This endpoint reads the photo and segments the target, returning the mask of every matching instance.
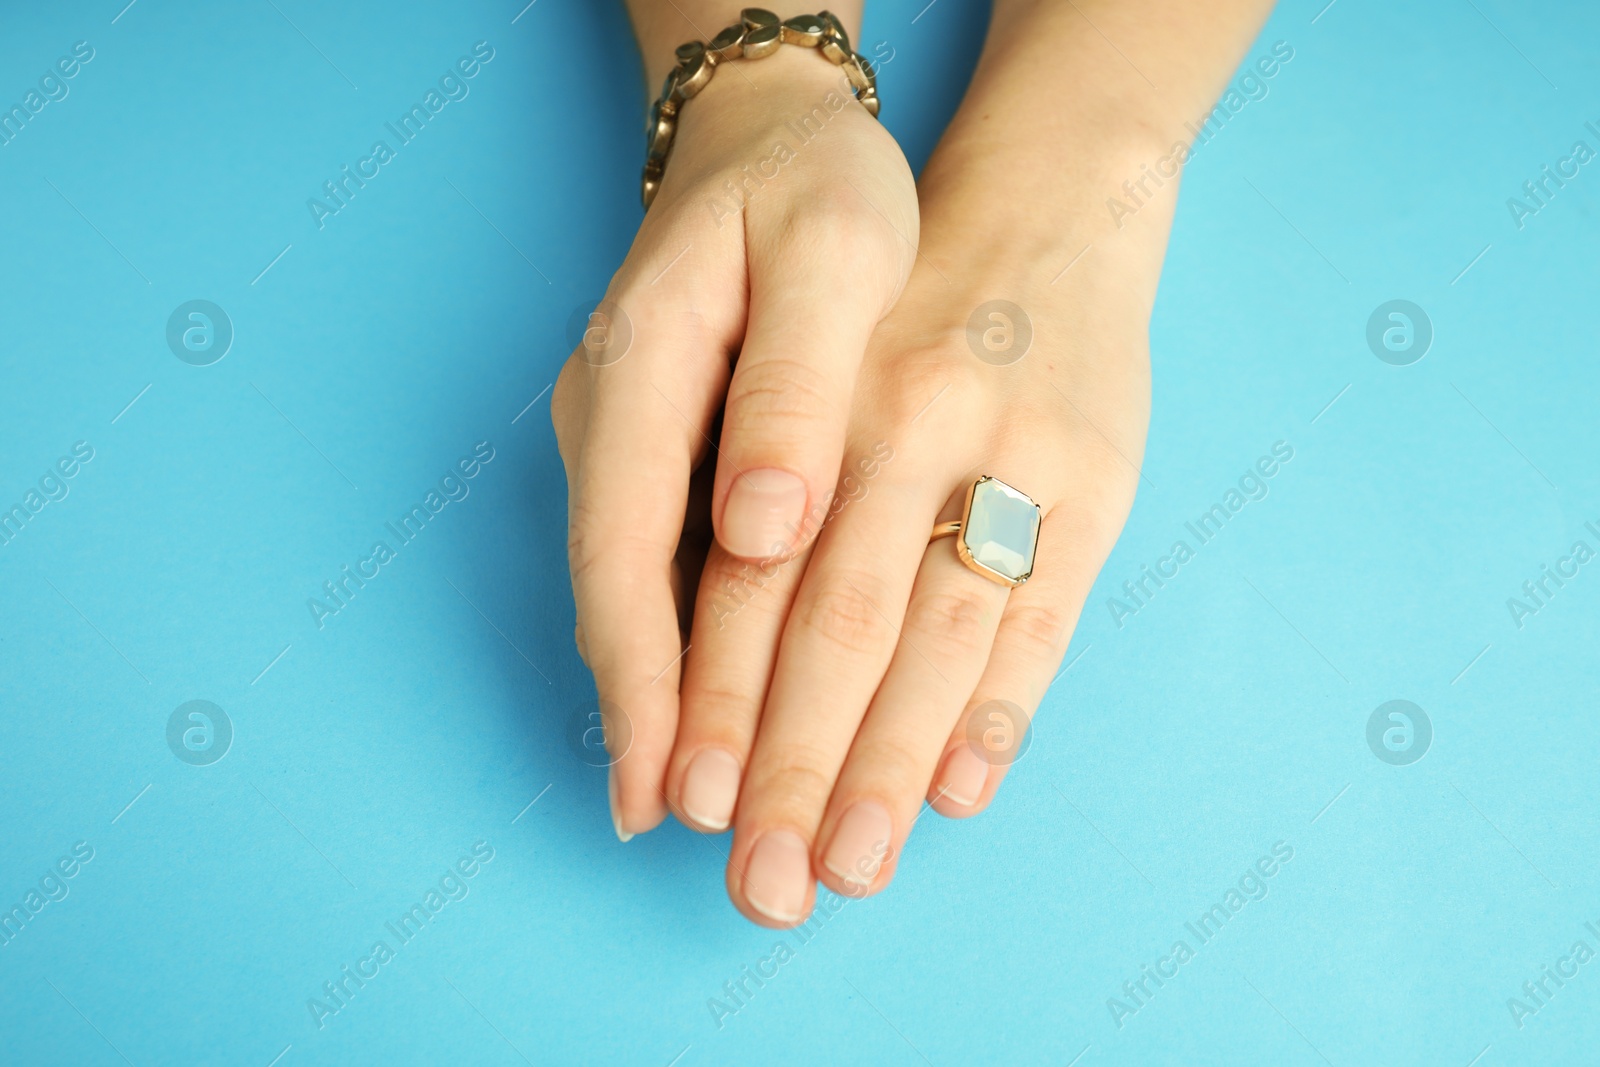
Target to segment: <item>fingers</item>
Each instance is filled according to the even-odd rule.
[[[749,242],[750,309],[743,347],[729,388],[717,469],[714,508],[718,541],[731,555],[751,561],[771,555],[774,542],[800,548],[815,536],[838,477],[854,383],[869,336],[899,288],[894,257],[881,250],[899,240],[859,193],[843,191],[844,209],[805,204],[805,212],[753,229]]]
[[[569,558],[578,617],[582,628],[584,659],[592,671],[602,707],[619,708],[624,721],[607,723],[607,745],[612,759],[610,792],[613,823],[622,841],[657,824],[665,812],[658,787],[676,724],[676,684],[655,684],[658,672],[670,666],[682,650],[670,575],[688,480],[687,450],[659,448],[633,465],[604,463],[603,446],[584,454],[570,509]]]
[[[1009,767],[1021,754],[1028,724],[1058,670],[1084,602],[1121,524],[1112,522],[1108,537],[1106,522],[1068,502],[1047,514],[1041,526],[1034,573],[1027,583],[1013,590],[1002,614],[987,663],[961,715],[943,743],[938,772],[926,794],[931,805],[944,816],[965,818],[988,805]]]
[[[729,827],[773,672],[783,626],[811,555],[811,546],[792,556],[780,542],[767,557],[752,562],[738,559],[715,546],[710,554],[694,605],[695,619],[681,693],[678,737],[668,774],[668,795],[679,818],[692,828],[717,833]],[[840,480],[828,512],[835,516],[870,491],[871,483],[894,452],[881,441],[863,454]]]
[[[929,545],[908,606],[898,647],[857,736],[830,799],[815,851],[817,875],[838,893],[861,895],[886,885],[920,808],[948,737],[981,676],[1010,590],[977,574],[961,563],[950,541],[940,540]]]
[[[738,806],[728,877],[730,897],[754,921],[775,927],[795,924],[811,909],[814,893],[811,859],[818,824],[858,726],[898,642],[900,625],[933,520],[948,490],[891,464],[880,473],[866,494],[841,511],[815,549],[786,623],[776,667]]]
[[[679,817],[691,828],[709,832],[726,831],[731,821],[776,657],[780,632],[810,552],[794,558],[776,555],[751,563],[733,557],[714,545],[707,559],[694,605],[694,622],[681,690],[678,734],[667,776],[667,792]]]
[[[691,331],[650,328],[645,311],[632,312],[637,334],[627,359],[575,368],[584,384],[586,410],[581,437],[569,460],[569,557],[584,659],[593,673],[602,708],[610,712],[606,742],[613,761],[608,785],[614,827],[621,840],[654,827],[665,816],[664,773],[676,730],[679,662],[683,648],[673,588],[674,558],[683,535],[691,469],[710,423],[709,402],[679,376],[653,374],[652,368],[673,364],[674,349],[696,342]]]

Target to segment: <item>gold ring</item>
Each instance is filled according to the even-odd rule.
[[[931,531],[930,542],[959,533],[956,545],[958,556],[966,566],[998,584],[1014,588],[1027,581],[1033,570],[1041,522],[1041,509],[1030,497],[999,479],[986,475],[976,478],[966,493],[962,519],[936,524]]]

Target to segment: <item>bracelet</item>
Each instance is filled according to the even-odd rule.
[[[648,146],[642,181],[642,201],[647,210],[658,190],[675,136],[678,113],[684,102],[705,88],[719,63],[739,58],[755,59],[774,54],[783,43],[815,48],[844,71],[857,99],[874,118],[880,111],[875,72],[867,59],[852,50],[847,33],[836,16],[826,10],[781,21],[775,13],[762,8],[744,8],[739,23],[722,30],[709,42],[691,41],[677,48],[678,65],[667,76],[660,96],[651,107],[647,130]]]

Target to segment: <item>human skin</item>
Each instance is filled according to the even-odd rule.
[[[1030,718],[1058,670],[1087,591],[1121,529],[1137,487],[1149,406],[1148,326],[1178,189],[1171,175],[1118,227],[1105,202],[1166,156],[1211,105],[1271,9],[1267,0],[1188,5],[1165,0],[996,0],[984,52],[966,97],[914,190],[893,140],[853,101],[740,211],[737,226],[704,203],[740,165],[770,156],[772,140],[838,82],[838,68],[798,47],[725,71],[686,106],[661,191],[608,295],[634,323],[628,356],[601,368],[577,352],[560,377],[552,408],[568,476],[579,644],[603,700],[624,710],[631,735],[611,778],[614,824],[622,838],[654,827],[669,809],[693,829],[734,832],[726,879],[730,899],[752,921],[784,928],[810,913],[816,880],[855,897],[886,887],[924,800],[950,818],[986,808],[1007,770],[1004,754],[986,759],[967,744],[967,720],[1003,700]],[[933,523],[958,518],[967,485],[988,473],[1028,493],[1045,512],[1034,575],[1012,591],[965,568],[948,539],[928,543]],[[738,6],[707,0],[633,0],[630,6],[653,85],[670,66],[673,48],[737,20]],[[1020,306],[1032,327],[1031,345],[1016,361],[982,359],[968,341],[968,318],[996,298]],[[703,561],[690,551],[700,518],[717,533]],[[708,500],[690,497],[695,469],[713,476]],[[854,35],[860,9],[833,8]]]
[[[797,511],[827,499],[837,480],[854,377],[869,337],[899,294],[914,262],[918,222],[913,176],[892,136],[852,100],[828,121],[826,135],[799,149],[776,185],[730,216],[714,209],[728,202],[724,182],[770,155],[775,139],[795,140],[785,125],[838,93],[839,69],[809,49],[786,45],[769,58],[728,63],[683,109],[665,180],[604,300],[625,315],[634,339],[617,361],[579,349],[558,378],[551,409],[569,482],[570,557],[582,652],[605,706],[623,709],[627,729],[609,730],[608,743],[627,748],[610,773],[614,823],[620,837],[652,828],[666,815],[665,771],[676,734],[683,647],[674,582],[676,548],[685,527],[690,476],[707,458],[718,413],[726,424],[714,466],[716,526],[726,535],[730,506],[749,554],[764,553],[781,524],[763,523],[762,498],[786,495],[768,483],[743,504],[728,500],[735,473],[797,472]],[[739,8],[710,0],[640,1],[632,6],[651,85],[659,85],[678,43],[709,37],[738,18]],[[860,4],[836,12],[854,31]],[[677,591],[692,601],[693,582]]]

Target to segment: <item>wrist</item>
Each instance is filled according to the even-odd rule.
[[[984,52],[963,103],[923,174],[918,193],[924,208],[924,255],[946,248],[952,269],[968,269],[963,247],[985,261],[970,266],[984,276],[1004,275],[1006,258],[1050,266],[1045,284],[1081,254],[1072,274],[1111,272],[1152,302],[1184,166],[1197,131],[1189,120],[1206,111],[1270,5],[1264,0],[1232,0],[1216,5],[1169,6],[1157,18],[1146,4],[1102,0],[1063,4],[1039,0],[997,0]],[[1160,90],[1142,71],[1162,70]],[[1056,290],[1067,287],[1069,274],[1056,280]]]
[[[1081,286],[1085,272],[1146,304],[1153,303],[1177,197],[1182,154],[1136,130],[1123,135],[1088,135],[1066,143],[1065,162],[1044,159],[1038,145],[1008,145],[998,138],[942,144],[918,184],[923,216],[921,252],[947,276],[970,278],[972,286],[1051,299]]]
[[[730,163],[730,153],[747,156],[755,148],[766,149],[768,161],[780,165],[792,159],[797,148],[785,149],[785,138],[808,144],[827,127],[861,130],[863,123],[877,127],[878,100],[871,66],[852,49],[847,30],[830,13],[781,21],[770,10],[746,8],[744,20],[722,30],[708,43],[696,42],[678,49],[679,66],[666,76],[661,94],[651,111],[651,144],[644,173],[643,196],[647,209],[660,191],[668,160],[677,157],[673,172],[691,178]],[[887,139],[878,126],[875,135]],[[683,187],[681,178],[669,184]]]
[[[711,138],[745,139],[771,125],[798,120],[816,107],[828,107],[827,97],[836,93],[840,100],[831,101],[832,107],[842,111],[841,102],[853,106],[849,81],[841,69],[810,48],[783,46],[771,55],[757,60],[731,60],[720,63],[710,82],[697,95],[680,105],[678,119],[678,141]]]

